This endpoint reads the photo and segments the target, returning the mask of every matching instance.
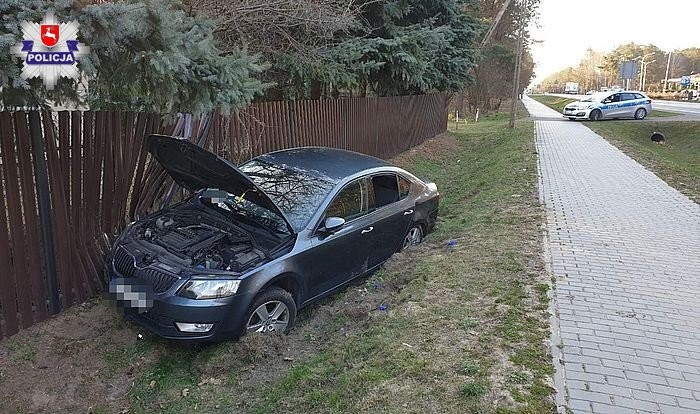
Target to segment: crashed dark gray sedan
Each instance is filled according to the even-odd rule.
[[[187,141],[167,136],[153,135],[148,138],[148,150],[178,184],[192,193],[186,200],[132,223],[116,240],[107,257],[106,272],[110,292],[128,318],[164,338],[198,341],[215,341],[236,338],[245,333],[286,332],[293,327],[297,310],[329,294],[357,278],[372,272],[396,252],[419,242],[434,227],[438,211],[439,195],[435,184],[425,182],[406,171],[374,157],[337,149],[314,147],[290,149],[261,155],[238,167],[208,151]]]

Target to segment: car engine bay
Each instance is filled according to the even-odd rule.
[[[207,269],[238,272],[243,272],[259,265],[267,260],[268,255],[256,242],[253,236],[240,227],[229,224],[224,224],[221,220],[201,214],[195,214],[191,211],[178,212],[171,211],[144,222],[135,230],[134,237],[161,247],[182,260],[189,261],[191,266],[198,269]]]

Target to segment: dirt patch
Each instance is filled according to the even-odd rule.
[[[143,366],[153,359],[146,356],[111,369],[106,355],[112,350],[132,346],[137,340],[137,333],[123,322],[115,310],[103,303],[91,301],[70,309],[58,316],[33,326],[4,341],[1,345],[8,353],[0,362],[2,377],[0,384],[0,412],[24,411],[61,413],[89,412],[90,408],[106,405],[116,411],[125,405],[122,401],[129,391],[139,366]]]
[[[446,156],[458,150],[460,145],[456,138],[452,135],[446,133],[437,136],[427,141],[420,145],[406,151],[390,160],[395,165],[403,168],[410,169],[415,163],[417,159],[421,159],[433,161],[444,160]]]

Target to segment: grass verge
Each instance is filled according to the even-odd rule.
[[[549,377],[554,372],[548,351],[547,282],[541,252],[541,210],[536,192],[537,173],[532,121],[519,119],[514,130],[506,129],[504,116],[494,116],[478,123],[468,123],[459,131],[432,140],[401,155],[393,162],[437,183],[442,195],[439,227],[420,246],[394,256],[381,271],[299,314],[299,325],[288,336],[247,336],[240,341],[198,348],[186,348],[161,341],[124,322],[102,302],[83,310],[71,310],[52,321],[50,326],[34,326],[11,339],[15,345],[29,338],[37,345],[31,359],[19,344],[4,351],[10,357],[0,361],[0,372],[5,373],[0,394],[0,412],[77,411],[147,413],[231,412],[252,413],[284,412],[519,413],[555,413]]]
[[[681,114],[674,112],[665,111],[653,109],[650,113],[649,112],[648,118],[664,118],[671,117],[680,116]]]
[[[530,97],[539,102],[544,104],[562,114],[565,106],[571,103],[576,101],[576,99],[559,97],[560,96],[546,95],[530,95]]]
[[[687,121],[665,122],[591,122],[586,125],[633,158],[654,172],[670,185],[688,196],[696,202],[700,202],[700,122]],[[650,136],[655,130],[665,134],[665,144],[661,145],[655,143],[650,140]]]

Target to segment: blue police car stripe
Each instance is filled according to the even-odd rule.
[[[641,99],[639,100],[638,100],[626,102],[619,104],[609,104],[600,106],[599,109],[606,109],[622,107],[636,106],[642,104],[647,100],[645,99]]]

